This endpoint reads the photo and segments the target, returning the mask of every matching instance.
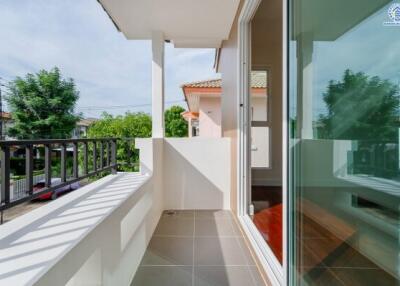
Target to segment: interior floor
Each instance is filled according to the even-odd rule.
[[[241,286],[245,285],[254,286],[266,285],[259,272],[242,234],[235,221],[230,211],[217,210],[213,211],[203,210],[189,210],[185,211],[165,211],[162,216],[148,246],[131,285],[146,286],[160,285],[167,286],[211,286]]]
[[[254,208],[254,212],[253,221],[255,225],[260,232],[280,263],[282,263],[282,231],[283,227],[282,222],[282,187],[278,186],[252,186],[252,201]]]
[[[304,214],[299,216],[299,220],[297,234],[297,255],[300,267],[296,270],[302,275],[297,276],[302,280],[298,285],[324,285],[337,286],[348,285],[355,286],[368,285],[391,286],[398,285],[397,279],[374,263],[351,246],[352,240],[356,234],[356,230],[352,233],[346,230],[347,238],[344,237],[344,231],[341,231],[343,237],[339,238],[326,228],[322,226],[313,219]],[[343,229],[342,222],[338,221],[336,225]]]
[[[357,231],[353,226],[308,200],[304,199],[301,202],[302,207],[299,211],[296,235],[296,249],[300,267],[297,270],[300,278],[299,285],[328,285],[332,286],[347,285],[370,285],[391,286],[398,285],[395,278],[352,247],[353,241],[357,235]],[[252,186],[252,196],[255,212],[253,219],[256,226],[279,261],[282,263],[282,191],[280,187]]]

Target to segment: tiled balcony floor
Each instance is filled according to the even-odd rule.
[[[242,235],[229,211],[208,211],[196,210],[189,211],[164,212],[161,218],[131,285],[136,286],[258,286],[265,285],[257,269]]]

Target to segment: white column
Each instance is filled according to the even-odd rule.
[[[302,139],[313,139],[313,64],[312,60],[313,50],[313,38],[311,33],[302,33],[297,40],[297,59],[298,67],[297,71],[298,75],[298,103],[297,101],[298,109],[298,131]]]
[[[154,31],[152,34],[152,138],[164,138],[164,36],[162,32],[158,31]]]
[[[193,137],[192,130],[192,118],[189,118],[188,121],[188,136],[189,138]]]

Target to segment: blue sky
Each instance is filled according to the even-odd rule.
[[[135,105],[151,104],[151,46],[149,41],[128,41],[116,29],[96,0],[0,0],[0,77],[7,80],[43,69],[49,69],[55,66],[59,67],[65,77],[73,77],[81,94],[76,110],[88,117],[98,117],[104,109],[113,114],[122,114],[128,110],[150,112],[150,107],[131,107]],[[214,49],[175,49],[170,45],[166,45],[166,102],[181,101],[181,105],[186,107],[180,85],[187,82],[218,77],[213,69]],[[116,108],[104,108],[104,106],[123,106]]]

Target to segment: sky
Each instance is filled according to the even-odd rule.
[[[56,66],[59,67],[64,77],[74,79],[80,94],[76,110],[86,117],[99,117],[104,110],[114,115],[124,114],[127,110],[151,112],[151,41],[128,41],[114,26],[96,0],[0,0],[0,76],[5,82],[28,73],[35,73],[42,69],[50,69]],[[168,43],[165,50],[165,93],[166,107],[177,104],[187,108],[180,85],[187,82],[219,77],[213,69],[214,49],[176,49]]]

